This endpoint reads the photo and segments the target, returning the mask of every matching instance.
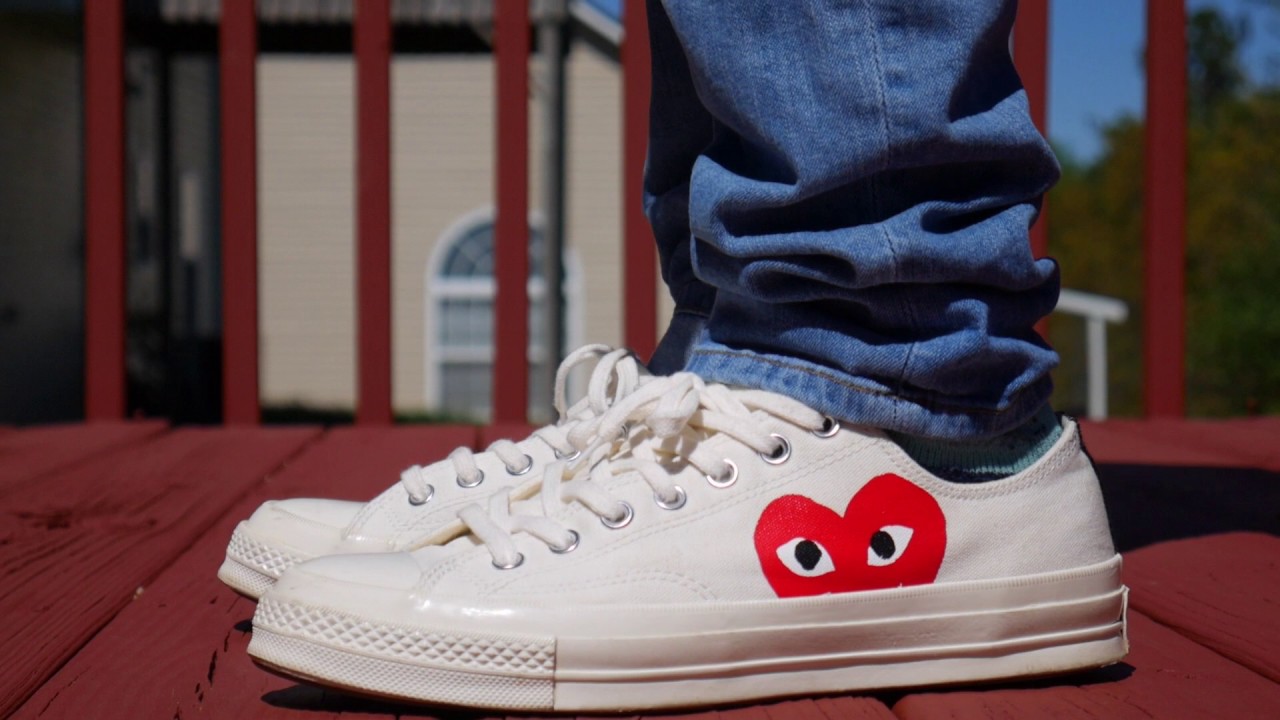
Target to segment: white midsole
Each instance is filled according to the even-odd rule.
[[[795,694],[973,681],[1056,672],[1112,664],[1127,652],[1124,619],[1126,600],[1117,557],[1095,566],[1020,578],[917,587],[797,600],[613,608],[610,627],[602,628],[597,607],[503,613],[488,612],[460,623],[465,614],[423,612],[413,623],[358,617],[274,594],[259,605],[250,653],[274,667],[322,682],[406,699],[537,710],[595,710],[664,707]],[[540,687],[547,681],[554,687],[554,703],[546,704],[540,690],[516,704],[493,702],[495,687]],[[446,693],[438,681],[442,672],[451,678]]]

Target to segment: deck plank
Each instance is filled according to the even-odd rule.
[[[395,481],[404,466],[441,458],[457,445],[474,443],[475,428],[401,427],[381,430],[345,429],[332,431],[240,501],[75,656],[19,710],[15,717],[91,717],[108,702],[124,717],[253,717],[257,718],[298,717],[298,710],[310,710],[307,717],[371,717],[385,714],[390,706],[295,684],[254,667],[245,652],[254,604],[223,586],[215,576],[233,527],[263,501],[279,497],[313,496],[367,499]],[[131,658],[127,666],[117,661],[123,657]]]
[[[152,421],[40,426],[22,429],[6,428],[7,432],[0,433],[0,489],[32,481],[45,475],[72,467],[91,458],[107,453],[124,451],[129,447],[160,435],[167,428],[163,422]]]
[[[1280,444],[1275,441],[1280,435],[1280,418],[1265,417],[1222,420],[1183,420],[1179,419],[1111,420],[1100,422],[1082,422],[1082,433],[1090,453],[1097,462],[1208,467],[1246,467],[1280,471]]]
[[[0,717],[14,709],[133,598],[144,585],[194,541],[243,493],[316,435],[315,430],[220,430],[196,429],[169,432],[111,455],[110,462],[83,463],[35,482],[0,489],[0,642]],[[119,666],[122,672],[146,675],[131,663],[119,661],[125,654],[102,666]]]
[[[1136,612],[1131,610],[1129,628],[1132,650],[1121,664],[1089,673],[986,689],[927,692],[907,695],[892,706],[895,714],[903,720],[1025,718],[1096,718],[1112,720],[1163,718],[1219,718],[1271,720],[1280,716],[1280,686]]]
[[[1131,604],[1153,619],[1280,684],[1280,537],[1256,533],[1234,533],[1154,545],[1127,555],[1124,573],[1126,582],[1131,588]]]

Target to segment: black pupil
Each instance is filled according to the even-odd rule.
[[[794,551],[795,558],[805,570],[813,570],[821,559],[823,551],[814,541],[804,540],[796,544]]]
[[[896,550],[896,546],[893,539],[890,534],[882,530],[875,532],[871,539],[870,546],[875,554],[884,559],[892,557]]]

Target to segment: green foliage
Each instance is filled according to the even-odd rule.
[[[1239,57],[1239,49],[1248,36],[1248,24],[1242,19],[1232,22],[1216,9],[1203,8],[1194,12],[1188,19],[1188,50],[1189,98],[1192,116],[1202,122],[1211,122],[1214,112],[1224,103],[1237,96],[1247,82]]]
[[[1189,140],[1187,243],[1187,385],[1189,413],[1210,416],[1280,412],[1280,310],[1276,299],[1280,288],[1280,132],[1280,93],[1270,89],[1241,92],[1242,83],[1232,96],[1215,96],[1213,107],[1193,114]],[[1097,161],[1085,166],[1065,158],[1063,179],[1049,196],[1050,244],[1063,269],[1064,286],[1119,297],[1134,311],[1128,324],[1110,331],[1111,408],[1114,415],[1139,415],[1142,405],[1143,250],[1142,245],[1143,124],[1126,117],[1102,128],[1105,150]],[[1081,330],[1076,323],[1056,319],[1050,333],[1065,359],[1055,403],[1065,409],[1080,407],[1084,391],[1079,358],[1083,352]]]

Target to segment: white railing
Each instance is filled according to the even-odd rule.
[[[1106,325],[1122,323],[1127,320],[1129,313],[1128,305],[1122,301],[1111,297],[1071,290],[1063,288],[1055,311],[1083,318],[1085,323],[1085,336],[1087,391],[1086,414],[1090,420],[1103,420],[1108,414],[1107,348]]]

